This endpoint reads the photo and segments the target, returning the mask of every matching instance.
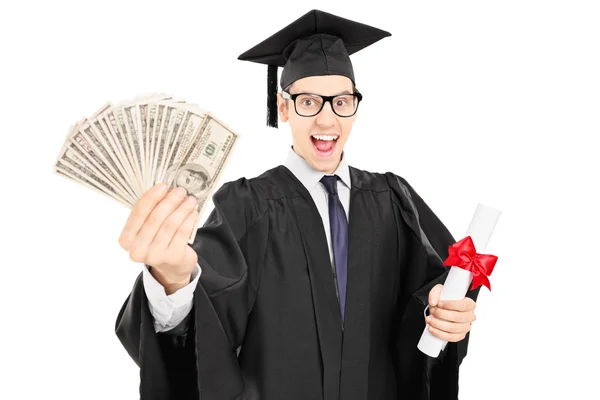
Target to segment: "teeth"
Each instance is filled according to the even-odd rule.
[[[337,140],[338,136],[330,135],[312,135],[312,137],[319,140],[328,141]]]

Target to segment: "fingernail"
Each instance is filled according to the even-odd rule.
[[[164,193],[167,189],[167,184],[165,183],[161,183],[159,186],[158,190],[160,193]]]
[[[431,332],[433,332],[433,328],[432,327],[428,327],[428,330]]]

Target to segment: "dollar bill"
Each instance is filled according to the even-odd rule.
[[[63,176],[65,178],[79,183],[86,187],[87,187],[105,196],[117,201],[121,204],[126,206],[128,208],[132,208],[125,201],[121,199],[117,199],[103,191],[99,189],[83,178],[81,179],[73,175],[61,168],[55,166],[55,171],[59,176]]]
[[[141,197],[141,192],[136,185],[132,185],[132,182],[135,182],[135,174],[132,169],[131,165],[128,161],[126,154],[122,148],[113,130],[105,118],[105,114],[103,114],[90,121],[92,127],[100,141],[106,144],[114,155],[114,162],[116,163],[122,174],[125,177],[130,188],[137,198]]]
[[[169,141],[177,121],[182,115],[182,111],[177,109],[175,105],[168,104],[164,110],[163,125],[158,137],[158,144],[156,158],[156,162],[154,166],[153,179],[156,182],[162,182],[162,178],[166,157],[167,159]]]
[[[132,208],[132,203],[123,198],[110,184],[99,178],[87,168],[81,163],[77,162],[78,158],[71,153],[70,155],[67,148],[63,148],[62,154],[59,157],[55,164],[55,172],[60,172],[64,176],[102,193],[108,196],[129,208]]]
[[[149,186],[153,186],[151,169],[152,167],[152,153],[154,142],[154,135],[155,126],[157,122],[157,112],[158,104],[152,103],[147,105],[147,119],[146,128],[145,149],[145,153],[146,157],[145,161],[147,172],[147,181],[145,184]]]
[[[186,154],[196,134],[198,134],[202,125],[205,115],[184,108],[183,122],[177,132],[173,132],[172,139],[172,144],[167,152],[167,156],[164,164],[163,171],[159,179],[163,181],[165,176],[178,168],[184,155]]]
[[[143,193],[143,187],[138,177],[142,175],[134,160],[128,141],[126,134],[126,130],[123,115],[120,109],[117,108],[106,111],[104,115],[105,119],[109,124],[109,128],[113,130],[114,134],[117,139],[117,143],[125,154],[126,158],[125,163],[126,161],[129,165],[133,175],[130,183],[135,186],[140,193]]]
[[[122,198],[116,190],[103,177],[94,166],[89,163],[83,156],[83,154],[77,152],[78,148],[66,146],[62,148],[55,166],[67,166],[77,172],[79,176],[85,176],[90,181],[95,183],[95,185],[105,189],[116,197]]]
[[[184,118],[186,114],[186,110],[180,107],[176,107],[176,112],[171,114],[171,117],[173,121],[168,131],[168,136],[164,138],[165,142],[164,152],[161,165],[158,168],[157,174],[158,173],[157,179],[160,183],[164,180],[164,176],[171,160],[172,160],[172,154],[175,148],[177,139],[183,128]]]
[[[137,135],[139,139],[140,151],[140,162],[143,174],[143,190],[145,191],[149,188],[148,183],[148,166],[146,162],[147,157],[146,150],[146,143],[147,135],[146,137],[147,125],[147,112],[148,104],[141,104],[137,103],[133,110],[134,122],[136,129]]]
[[[182,157],[179,167],[171,172],[165,179],[171,189],[178,187],[183,187],[196,198],[199,215],[196,227],[202,214],[205,209],[207,201],[229,160],[239,138],[238,134],[210,113],[206,113],[199,131],[195,136],[186,154]],[[196,229],[194,229],[187,243],[193,243],[196,233]]]
[[[146,115],[147,122],[145,132],[145,153],[146,157],[145,159],[147,174],[147,179],[146,184],[148,188],[155,184],[153,177],[154,177],[153,170],[153,160],[155,155],[155,151],[157,126],[160,126],[162,119],[162,115],[159,115],[159,110],[160,102],[164,102],[173,98],[169,96],[162,94],[153,97],[148,101]]]
[[[152,133],[149,166],[150,164],[151,185],[156,185],[155,174],[157,159],[157,154],[160,147],[159,143],[161,134],[163,127],[163,122],[165,118],[165,113],[166,105],[163,103],[156,103],[156,118]]]
[[[97,174],[105,180],[110,183],[113,188],[118,192],[120,196],[134,202],[134,200],[121,186],[116,175],[97,152],[92,146],[84,134],[79,129],[75,129],[72,136],[66,144],[66,146],[75,152],[81,159],[85,159],[94,166]]]
[[[91,121],[87,120],[78,127],[78,132],[73,137],[77,141],[76,135],[80,134],[85,140],[85,142],[79,142],[84,146],[89,147],[93,153],[88,156],[93,157],[105,169],[104,172],[108,173],[112,179],[116,182],[118,187],[129,196],[130,199],[136,199],[136,194],[130,187],[128,180],[125,176],[124,172],[120,167],[118,161],[115,161],[116,155],[113,154],[112,149],[108,143],[103,143],[102,139],[96,133],[92,128]]]
[[[77,124],[69,140],[65,144],[71,147],[74,145],[79,149],[84,159],[92,163],[97,169],[99,176],[104,176],[112,185],[123,193],[131,198],[136,198],[129,189],[128,179],[122,176],[120,172],[112,164],[107,149],[103,147],[97,138],[92,132],[88,120],[85,119]]]
[[[142,192],[145,192],[144,181],[144,170],[142,161],[144,157],[139,131],[135,122],[137,118],[136,104],[124,106],[118,115],[122,115],[122,121],[126,134],[126,136],[129,140],[133,157],[138,173],[138,179],[142,188]]]

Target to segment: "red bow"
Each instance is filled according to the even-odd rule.
[[[497,260],[497,256],[477,253],[473,242],[471,236],[466,237],[450,246],[449,247],[449,255],[442,265],[447,266],[456,266],[471,272],[473,277],[471,289],[472,290],[483,284],[491,291],[490,281],[488,277],[492,272]]]

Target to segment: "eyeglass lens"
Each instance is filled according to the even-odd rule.
[[[321,109],[323,105],[323,98],[317,95],[301,94],[295,100],[296,111],[301,115],[306,116],[312,116],[317,114]],[[354,95],[349,94],[337,96],[332,100],[332,107],[335,113],[341,116],[350,116],[355,112],[358,102],[358,98]]]

